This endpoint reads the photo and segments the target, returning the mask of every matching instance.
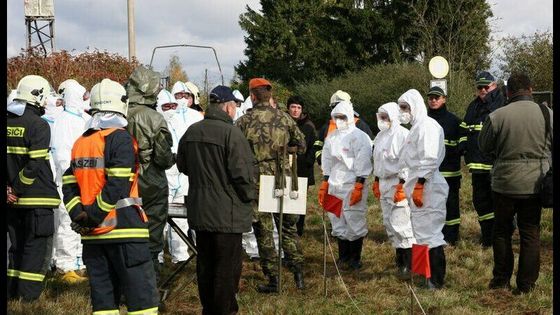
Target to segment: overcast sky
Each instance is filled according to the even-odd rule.
[[[149,64],[154,46],[185,44],[211,46],[216,49],[226,85],[228,84],[234,73],[233,67],[241,60],[245,60],[243,51],[246,47],[244,40],[245,33],[239,26],[239,15],[245,12],[247,5],[256,10],[260,9],[259,0],[242,1],[238,0],[135,0],[136,54],[141,63]],[[96,48],[128,57],[127,0],[54,0],[55,12],[55,49],[79,52]],[[552,0],[490,0],[494,16],[491,22],[493,38],[497,39],[508,36],[532,35],[537,31],[552,31]],[[153,63],[155,71],[163,71],[172,54],[179,56],[181,63],[192,80],[200,85],[203,81],[206,68],[211,85],[219,84],[220,78],[218,67],[212,51],[208,49],[182,48],[169,48],[156,51]],[[7,0],[7,57],[16,56],[26,44],[26,34],[22,0]]]

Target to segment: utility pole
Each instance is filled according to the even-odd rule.
[[[128,43],[129,61],[132,61],[132,58],[136,56],[135,47],[135,40],[134,19],[134,0],[127,0],[128,22]]]

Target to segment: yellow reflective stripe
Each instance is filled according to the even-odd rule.
[[[321,148],[324,144],[324,142],[319,140],[316,140],[313,145],[317,146],[321,146]]]
[[[118,309],[114,309],[116,310],[108,310],[96,311],[91,314],[95,315],[118,315],[120,314]],[[129,313],[130,315],[130,312]]]
[[[467,141],[467,136],[462,136],[464,137],[460,137],[459,142],[460,143],[466,141]]]
[[[449,172],[439,172],[443,175],[441,176],[448,177],[455,177],[460,176],[462,175],[460,169],[459,171]]]
[[[22,183],[28,185],[32,185],[35,180],[35,178],[30,178],[26,177],[23,173],[23,170],[21,170],[18,175],[19,175],[19,178]]]
[[[318,150],[320,151],[316,151],[315,154],[315,158],[319,157],[322,153],[322,150]]]
[[[457,141],[452,140],[448,140],[444,139],[444,144],[446,145],[453,146],[457,146]]]
[[[79,203],[81,203],[81,197],[79,196],[77,196],[73,198],[67,203],[65,205],[66,210],[69,212]]]
[[[63,185],[75,183],[77,183],[77,180],[75,176],[73,175],[67,175],[62,177],[62,181]]]
[[[17,278],[25,280],[42,282],[44,280],[45,276],[46,275],[41,274],[25,272],[17,270],[12,269],[8,269],[7,271],[7,275],[11,277],[17,277]]]
[[[129,310],[128,314],[143,315],[159,314],[158,313],[158,308],[157,306],[152,308],[136,311],[130,312]]]
[[[104,211],[108,212],[115,208],[115,204],[112,205],[102,200],[102,198],[101,193],[96,196],[96,200],[98,204],[99,207]]]
[[[467,127],[471,130],[474,130],[478,131],[482,130],[483,125],[482,124],[482,123],[474,125],[470,125]]]
[[[7,153],[10,154],[24,154],[24,155],[28,154],[28,149],[27,147],[23,147],[7,146]]]
[[[83,240],[110,239],[127,238],[149,238],[149,230],[144,228],[130,228],[126,229],[115,229],[107,233],[99,235],[85,235],[80,238]]]
[[[120,177],[130,177],[131,173],[131,168],[106,168],[105,171],[106,169],[107,176]]]
[[[448,226],[455,225],[459,225],[461,220],[459,219],[461,218],[456,218],[458,219],[448,220],[450,221],[445,221],[445,225],[450,225]]]
[[[467,129],[468,129],[468,125],[464,122],[461,122],[460,127]]]
[[[62,201],[58,198],[33,198],[21,197],[13,204],[16,205],[20,205],[24,206],[33,205],[45,205],[57,207],[60,203]]]
[[[489,170],[493,169],[492,168],[492,165],[485,164],[479,163],[471,163],[467,164],[468,168],[471,169]]]
[[[487,220],[494,219],[495,215],[494,217],[494,212],[489,213],[482,216],[479,216],[478,219],[479,221],[483,221]]]
[[[34,158],[47,157],[48,155],[48,149],[40,149],[42,150],[37,150],[29,151],[29,154],[30,158]]]

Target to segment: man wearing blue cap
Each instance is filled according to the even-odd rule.
[[[478,91],[478,95],[468,106],[463,122],[461,126],[467,134],[466,139],[464,137],[460,139],[460,149],[464,154],[464,159],[472,176],[472,198],[474,207],[478,215],[478,219],[481,229],[481,234],[480,243],[485,248],[490,248],[492,245],[492,237],[494,221],[494,208],[492,196],[491,181],[490,171],[492,167],[494,160],[490,155],[482,153],[479,147],[478,136],[483,127],[483,123],[491,112],[504,105],[505,101],[504,96],[498,88],[494,78],[488,71],[481,71],[476,78],[476,87]]]
[[[239,312],[236,295],[241,274],[242,260],[242,233],[251,231],[252,215],[252,202],[256,197],[254,158],[248,142],[240,129],[233,125],[233,118],[236,112],[236,102],[241,101],[236,98],[228,86],[216,86],[209,95],[210,102],[203,120],[191,125],[179,142],[177,156],[177,166],[180,171],[189,177],[189,191],[186,197],[187,216],[190,227],[197,233],[197,275],[199,294],[203,309],[202,314],[233,314]]]

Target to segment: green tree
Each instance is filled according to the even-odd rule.
[[[183,69],[182,65],[178,56],[174,55],[173,54],[170,58],[169,63],[165,70],[165,72],[168,76],[168,87],[170,88],[178,81],[187,82],[188,78],[187,74]]]
[[[533,36],[509,37],[502,39],[499,43],[502,48],[502,53],[498,58],[500,62],[499,68],[505,78],[514,71],[519,71],[526,72],[533,82],[533,90],[538,91],[553,91],[553,42],[552,33],[547,32],[536,32]]]

